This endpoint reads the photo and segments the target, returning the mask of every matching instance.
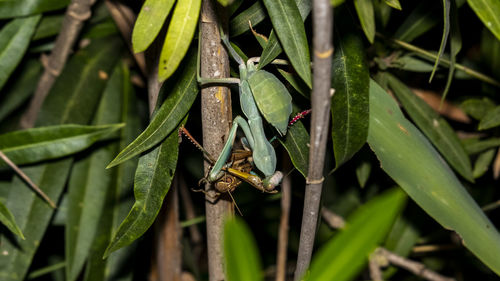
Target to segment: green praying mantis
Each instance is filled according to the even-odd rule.
[[[274,126],[280,135],[285,135],[287,130],[289,117],[292,112],[292,99],[285,86],[272,74],[263,70],[258,70],[254,64],[255,60],[251,59],[245,62],[232,47],[226,35],[220,30],[222,41],[235,61],[239,64],[239,70],[240,78],[201,78],[198,70],[197,75],[198,83],[202,86],[208,84],[238,84],[241,108],[247,120],[240,116],[235,117],[227,140],[219,157],[215,162],[207,177],[208,182],[215,182],[224,176],[224,168],[231,155],[233,146],[236,136],[237,129],[241,127],[245,136],[243,142],[251,149],[254,166],[265,176],[260,183],[263,192],[273,192],[276,186],[280,184],[284,174],[276,169],[276,153],[273,147],[266,137],[261,113],[267,122]]]

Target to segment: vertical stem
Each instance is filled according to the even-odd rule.
[[[212,155],[219,155],[227,138],[232,119],[230,92],[228,88],[219,86],[215,87],[206,87],[201,90],[201,105],[203,137],[203,143],[206,150]],[[203,0],[202,4],[200,21],[201,47],[200,53],[201,67],[201,76],[205,78],[218,78],[229,77],[229,63],[226,51],[221,44],[219,29],[220,22],[218,20],[215,8],[215,1],[209,0]],[[223,226],[225,218],[234,212],[232,203],[226,195],[224,195],[215,200],[206,195],[206,207],[207,243],[209,267],[209,280],[214,281],[225,280],[224,267],[223,246],[222,242]],[[208,163],[205,163],[205,173],[208,172],[209,167]],[[211,185],[207,184],[205,190],[212,190]]]
[[[57,37],[53,48],[51,54],[47,57],[42,56],[42,62],[45,68],[43,73],[39,80],[33,97],[27,110],[23,115],[20,121],[21,128],[29,128],[33,127],[39,111],[43,103],[53,84],[64,68],[72,47],[77,39],[84,22],[91,16],[91,7],[96,0],[72,0],[66,11],[61,30]]]
[[[281,214],[278,237],[278,243],[276,269],[276,281],[285,281],[287,272],[286,268],[287,256],[289,223],[289,219],[291,200],[291,177],[284,177],[281,187],[281,192],[282,196],[281,201]],[[285,166],[283,170],[288,172],[291,168],[291,161],[285,152],[284,155],[284,166]]]
[[[163,221],[156,225],[159,227],[158,235],[156,239],[156,261],[159,281],[181,281],[182,265],[181,234],[181,229],[179,221],[178,194],[178,181],[176,176],[168,193],[162,209],[162,213],[160,217]]]
[[[323,172],[327,138],[329,133],[329,125],[331,96],[330,92],[331,82],[331,59],[333,52],[332,36],[333,22],[333,10],[328,0],[313,0],[313,48],[314,52],[313,65],[314,65],[313,76],[311,132],[309,160],[309,167],[307,180],[298,255],[294,280],[300,280],[309,266],[313,249],[323,182]]]

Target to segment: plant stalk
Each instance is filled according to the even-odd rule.
[[[55,44],[49,57],[42,55],[42,63],[44,66],[44,71],[38,82],[35,92],[28,108],[21,118],[20,123],[21,128],[31,128],[34,126],[37,116],[44,101],[55,81],[62,71],[65,65],[72,48],[82,28],[84,23],[91,15],[91,8],[96,0],[72,0],[67,9],[63,21],[61,30],[56,39]]]
[[[201,91],[201,107],[203,140],[204,148],[212,155],[219,155],[226,141],[232,122],[231,95],[228,87],[218,86],[204,87]],[[219,31],[219,25],[225,26],[218,20],[216,9],[216,1],[210,0],[202,0],[200,27],[201,50],[199,50],[201,71],[201,78],[224,78],[229,77],[229,60],[225,49],[221,43]],[[225,193],[215,200],[208,195],[213,189],[212,185],[208,183],[204,186],[207,192],[205,205],[206,209],[207,243],[209,274],[209,280],[214,281],[226,280],[224,269],[223,242],[223,232],[225,217],[234,214],[234,207],[229,197]],[[205,162],[205,175],[209,172],[210,164]]]
[[[323,183],[324,178],[323,173],[327,139],[330,131],[329,126],[331,98],[332,94],[331,89],[331,69],[333,50],[333,8],[328,0],[313,0],[313,48],[314,52],[313,63],[314,67],[313,74],[313,88],[311,100],[312,106],[311,129],[309,160],[309,168],[306,183],[306,187],[301,229],[296,272],[295,270],[294,280],[301,280],[310,264],[316,231]]]

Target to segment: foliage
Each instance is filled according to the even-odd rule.
[[[0,1],[0,150],[59,206],[54,210],[4,163],[0,162],[0,280],[145,280],[151,266],[153,225],[158,218],[166,195],[179,184],[194,188],[202,177],[203,154],[187,142],[179,143],[178,129],[184,125],[199,140],[201,123],[197,77],[198,39],[195,34],[202,8],[202,0],[170,1],[146,0],[142,6],[122,1],[138,18],[123,40],[108,1],[96,1],[69,58],[44,101],[34,128],[20,130],[19,122],[30,104],[47,61],[39,54],[54,50],[62,30],[68,0]],[[331,2],[335,7],[331,82],[333,89],[329,148],[326,155],[323,206],[348,219],[346,228],[334,232],[322,222],[318,228],[317,246],[306,280],[361,280],[370,254],[379,246],[409,258],[416,243],[453,245],[453,251],[420,255],[419,262],[444,275],[479,280],[496,280],[500,274],[500,238],[496,216],[499,194],[495,183],[500,174],[500,98],[500,3],[494,0],[445,0],[441,1],[356,0]],[[255,71],[266,70],[266,76],[284,84],[292,97],[294,114],[308,109],[313,84],[311,58],[315,53],[312,38],[311,1],[303,0],[218,1],[229,16],[227,29],[231,45],[242,58],[261,57]],[[277,195],[261,194],[242,182],[231,194],[243,214],[243,218],[227,220],[224,236],[227,280],[269,280],[268,269],[274,265],[280,209]],[[303,196],[309,163],[309,117],[295,123],[277,134],[270,117],[258,112],[251,116],[263,116],[266,136],[279,135],[272,143],[278,157],[278,170],[283,170],[292,181],[293,195],[287,257],[293,263],[297,252]],[[200,280],[206,280],[205,258],[198,256],[195,244],[184,239],[183,268]],[[191,192],[198,218],[181,209],[183,224],[202,229],[204,197]],[[145,53],[157,73],[142,74],[127,45],[138,55]],[[154,114],[148,115],[148,87],[163,82]],[[414,280],[410,273],[391,266],[384,270],[384,279]],[[268,102],[266,92],[251,88],[259,108],[281,106],[278,100]],[[233,115],[243,115],[238,105],[249,104],[233,95]],[[261,75],[249,76],[250,88],[261,82]],[[239,166],[232,160],[222,170]],[[258,169],[253,167],[254,176],[264,177]],[[230,72],[239,73],[234,64]]]

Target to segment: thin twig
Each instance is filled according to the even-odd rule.
[[[181,196],[181,200],[183,204],[186,220],[193,220],[197,218],[194,206],[187,186],[184,177],[183,173],[178,173],[180,194]],[[195,259],[198,260],[201,250],[203,238],[196,224],[194,224],[190,226],[189,225],[190,239],[194,247],[194,251],[193,249]]]
[[[451,250],[459,248],[460,246],[456,244],[446,244],[444,245],[424,245],[414,246],[412,249],[412,253],[414,254],[418,254],[434,252],[438,251]]]
[[[323,176],[324,163],[327,139],[329,134],[329,126],[331,95],[331,68],[333,49],[332,36],[333,32],[333,9],[328,0],[315,0],[313,3],[313,44],[314,54],[313,63],[314,67],[313,78],[311,132],[308,175],[306,183],[305,195],[296,272],[295,270],[294,280],[300,280],[309,266],[312,254],[317,226],[318,215],[324,177]]]
[[[287,254],[288,242],[289,220],[291,201],[291,177],[285,177],[281,185],[281,215],[278,236],[277,256],[276,269],[276,281],[286,281],[286,273]],[[284,166],[284,170],[289,170],[292,168],[291,166],[289,157],[287,157],[285,152],[283,159]]]
[[[370,256],[369,263],[369,267],[370,277],[372,281],[383,281],[382,272],[378,263],[376,259],[371,257]]]
[[[201,106],[203,141],[204,147],[211,155],[218,156],[222,150],[231,126],[232,117],[230,92],[228,87],[214,86],[203,88],[201,92]],[[225,28],[226,22],[220,23],[215,11],[216,0],[202,0],[200,21],[201,47],[199,51],[201,67],[201,76],[205,78],[216,78],[229,77],[229,60],[225,49],[221,44],[219,32],[219,26]],[[222,241],[224,220],[235,212],[232,202],[226,194],[222,194],[215,202],[208,194],[205,198],[207,235],[207,242],[209,273],[209,280],[213,281],[226,280],[224,265],[223,246]],[[207,192],[213,191],[212,185],[208,183],[204,186]],[[205,174],[208,173],[210,165],[205,161]]]
[[[462,65],[455,62],[455,67],[456,69],[464,72],[469,75],[482,81],[488,83],[497,87],[500,87],[500,82],[491,77]],[[416,53],[424,57],[434,61],[437,57],[437,55],[413,45],[403,41],[395,39],[387,39],[391,42],[405,49]],[[450,60],[443,58],[441,58],[439,63],[445,66],[450,66]],[[385,38],[383,35],[377,33],[378,36]]]
[[[158,217],[162,220],[156,225],[157,229],[156,250],[156,268],[158,272],[157,276],[159,281],[180,280],[182,271],[182,251],[181,244],[182,230],[179,223],[178,196],[178,180],[175,176],[162,208],[162,214]]]
[[[344,227],[345,226],[345,222],[344,218],[336,214],[324,207],[321,208],[321,214],[324,221],[331,227],[335,229],[340,229]]]
[[[484,212],[488,212],[493,210],[499,207],[500,207],[500,200],[497,200],[482,207],[482,209]]]
[[[391,252],[384,248],[377,248],[375,252],[370,255],[369,265],[371,278],[375,281],[379,280],[383,280],[380,271],[380,267],[385,267],[390,263],[394,265],[405,269],[411,272],[416,275],[431,281],[455,281],[455,279],[443,276],[438,273],[427,268],[421,263],[411,260],[407,259],[396,254]],[[330,227],[334,229],[338,229],[338,223],[332,223],[332,220],[328,220],[324,217],[325,221]],[[333,216],[338,217],[343,221],[342,217],[332,212],[322,208],[322,212],[326,210],[326,211],[330,212]]]
[[[72,48],[83,26],[84,21],[91,17],[91,7],[96,0],[72,0],[66,11],[60,32],[57,37],[53,48],[50,55],[46,57],[42,54],[42,63],[45,69],[39,80],[33,97],[27,110],[23,115],[20,121],[21,128],[30,128],[34,126],[38,113],[43,103],[53,84],[62,71]]]
[[[404,258],[393,253],[383,248],[379,248],[375,251],[377,255],[381,255],[386,258],[387,258],[390,263],[394,265],[405,269],[411,272],[416,275],[431,281],[455,281],[456,279],[444,276],[436,272],[429,269],[421,263]]]
[[[57,208],[56,204],[28,177],[18,166],[9,159],[7,155],[5,155],[3,151],[0,151],[0,158],[18,174],[32,189],[36,192],[53,208]]]
[[[146,65],[144,53],[134,53],[132,46],[131,40],[133,28],[137,17],[132,10],[128,7],[121,3],[116,1],[106,0],[105,2],[106,6],[110,13],[122,36],[127,44],[129,50],[134,57],[135,61],[141,72],[145,76],[147,76]]]

